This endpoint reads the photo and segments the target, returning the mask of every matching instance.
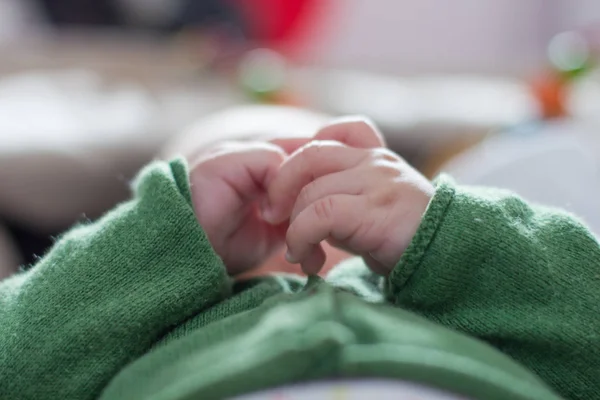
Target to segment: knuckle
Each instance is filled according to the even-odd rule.
[[[379,148],[375,148],[371,150],[372,156],[375,159],[383,160],[385,161],[398,163],[399,162],[403,160],[397,155],[397,154],[390,150],[386,148],[381,147]]]
[[[350,130],[348,129],[337,129],[322,138],[324,139],[333,140],[341,143],[346,144],[350,142],[352,138],[352,134]]]
[[[311,171],[313,171],[315,165],[319,165],[326,161],[330,155],[331,147],[325,142],[321,141],[317,141],[311,143],[302,149],[299,154],[299,158],[298,162],[300,170],[310,175],[311,179],[314,179]]]
[[[321,143],[317,142],[312,142],[303,148],[301,152],[301,156],[303,156],[304,160],[308,162],[311,162],[317,159],[322,155],[323,151],[323,147]]]
[[[292,159],[293,161],[293,166],[295,171],[303,173],[308,170],[311,164],[314,163],[315,153],[315,149],[312,143],[302,148]]]
[[[315,181],[310,181],[307,185],[303,187],[298,196],[299,203],[304,205],[310,203],[310,200],[315,192],[316,188],[316,184]]]
[[[327,197],[314,203],[314,212],[317,218],[324,220],[332,220],[335,206],[335,201],[333,197]]]
[[[371,159],[370,166],[374,172],[378,177],[383,177],[389,179],[393,179],[399,176],[400,172],[397,167],[396,163],[391,162],[387,160],[377,159]]]
[[[375,125],[373,121],[369,118],[365,116],[361,115],[356,117],[358,118],[352,123],[354,124],[356,129],[360,131],[371,131],[375,130]]]
[[[336,119],[333,125],[342,126],[348,128],[352,128],[356,131],[364,129],[370,129],[368,130],[374,129],[375,125],[371,119],[365,115],[361,114],[356,114],[354,115],[350,115],[339,118]]]
[[[400,199],[400,194],[396,187],[390,186],[392,187],[386,187],[372,194],[370,199],[372,204],[376,207],[385,207],[393,205],[397,203]]]

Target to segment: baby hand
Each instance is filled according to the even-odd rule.
[[[303,270],[308,274],[317,274],[326,259],[320,242],[326,240],[336,246],[361,256],[372,270],[383,275],[389,274],[408,246],[419,226],[423,215],[434,192],[434,187],[430,182],[396,154],[384,148],[356,148],[334,141],[317,141],[309,143],[292,154],[282,165],[268,187],[268,201],[263,208],[263,217],[273,223],[281,223],[289,219],[289,226],[286,235],[288,261],[301,264]],[[346,131],[346,143],[356,142],[377,134],[373,127],[363,121],[343,124]],[[338,131],[341,127],[337,124],[324,128],[325,132]],[[316,139],[328,136],[318,133]]]
[[[283,247],[287,225],[272,225],[264,221],[257,212],[257,203],[266,193],[265,188],[276,172],[287,155],[283,148],[288,147],[290,151],[297,147],[291,139],[288,144],[283,138],[277,146],[271,143],[257,142],[229,142],[221,143],[204,152],[190,163],[190,179],[193,205],[197,218],[217,254],[223,259],[229,273],[233,275],[241,273],[257,266],[278,249]]]

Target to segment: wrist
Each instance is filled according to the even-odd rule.
[[[390,290],[395,291],[404,286],[407,281],[421,264],[428,251],[430,245],[434,239],[438,230],[442,224],[447,211],[451,205],[455,195],[454,185],[452,179],[446,176],[441,176],[433,182],[434,192],[431,197],[420,220],[416,230],[404,250],[400,255],[397,261],[392,267],[389,277]]]
[[[393,270],[409,247],[420,229],[436,190],[433,184],[427,180],[423,179],[424,182],[411,183],[410,187],[403,189],[402,202],[410,205],[408,210],[398,207],[398,211],[388,230],[384,231],[385,237],[383,244],[378,251],[380,261],[385,267],[387,275]]]

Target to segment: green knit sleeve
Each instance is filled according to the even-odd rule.
[[[559,393],[569,399],[600,399],[600,244],[586,227],[566,213],[542,207],[532,207],[516,196],[504,191],[457,187],[447,178],[443,177],[437,181],[437,191],[411,244],[387,281],[387,294],[394,303],[444,325],[484,340],[533,370]]]
[[[123,366],[141,355],[169,330],[192,315],[220,301],[229,294],[230,284],[222,262],[215,254],[197,222],[192,208],[186,166],[181,160],[168,163],[156,162],[141,172],[135,184],[135,195],[132,200],[117,207],[97,222],[76,227],[61,237],[50,252],[31,269],[0,283],[0,399],[96,399],[104,386]]]

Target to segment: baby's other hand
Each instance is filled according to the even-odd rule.
[[[287,224],[271,225],[259,217],[257,205],[259,200],[266,195],[266,186],[275,174],[287,155],[283,147],[293,150],[294,141],[280,140],[280,146],[263,142],[222,142],[205,150],[194,160],[190,160],[190,179],[193,205],[196,216],[215,251],[223,260],[230,274],[235,275],[254,268],[283,246]]]
[[[388,275],[410,243],[420,224],[422,217],[435,190],[431,182],[393,152],[382,147],[360,146],[364,148],[351,147],[353,142],[364,142],[367,137],[379,137],[373,125],[364,121],[355,121],[335,124],[326,127],[316,135],[316,139],[340,137],[340,130],[344,132],[344,144],[338,141],[322,140],[313,141],[294,152],[282,165],[268,187],[268,200],[263,206],[263,217],[273,223],[281,223],[290,220],[286,236],[289,262],[299,263],[307,274],[316,274],[324,263],[326,257],[319,242],[326,240],[336,246],[363,257],[368,266],[378,274]]]

